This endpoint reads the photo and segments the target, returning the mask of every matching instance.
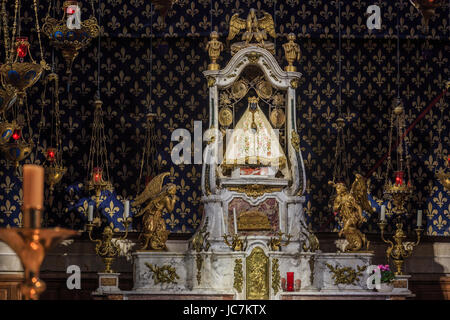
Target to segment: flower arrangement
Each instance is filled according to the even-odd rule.
[[[393,279],[394,281],[395,276],[394,273],[390,270],[390,266],[388,265],[378,265],[379,270],[380,268],[381,278],[381,283],[391,283]]]

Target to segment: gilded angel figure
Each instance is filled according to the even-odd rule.
[[[340,218],[340,223],[342,228],[339,233],[339,238],[343,235],[348,242],[348,244],[344,251],[360,251],[364,246],[367,250],[369,246],[369,241],[367,241],[366,237],[359,229],[362,224],[366,220],[362,214],[363,210],[370,214],[374,211],[368,200],[367,193],[367,184],[365,179],[361,174],[356,174],[356,177],[349,192],[344,183],[335,183],[330,180],[329,184],[335,187],[337,194],[333,204],[333,210],[338,213],[338,217]]]
[[[166,225],[163,216],[165,211],[169,212],[173,211],[177,200],[176,193],[176,185],[170,183],[163,186],[164,178],[171,173],[167,172],[159,175],[149,182],[144,191],[136,197],[133,206],[140,206],[144,207],[137,213],[136,217],[143,216],[143,227],[139,239],[143,240],[142,250],[166,250],[166,242],[170,232],[166,229]],[[145,207],[141,205],[145,203]]]

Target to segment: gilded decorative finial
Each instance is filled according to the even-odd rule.
[[[285,70],[289,72],[293,72],[297,71],[297,68],[293,65],[295,61],[296,61],[300,60],[301,56],[300,46],[296,43],[295,42],[296,38],[295,34],[291,33],[287,35],[288,42],[282,45],[285,52],[285,57],[289,65],[285,67]]]
[[[213,31],[210,36],[211,40],[207,43],[206,48],[210,57],[211,61],[211,62],[208,66],[208,70],[220,70],[220,67],[216,60],[220,57],[221,52],[223,51],[224,47],[223,43],[218,40],[219,36],[217,32]]]

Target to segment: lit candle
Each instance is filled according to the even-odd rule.
[[[294,289],[294,272],[287,272],[287,291],[293,291]]]
[[[124,217],[126,218],[130,217],[129,216],[130,203],[129,200],[126,200],[124,204]]]
[[[233,209],[234,225],[234,231],[236,235],[237,233],[237,221],[236,210],[234,207]]]
[[[93,221],[93,215],[94,207],[93,205],[89,205],[88,212],[88,221],[91,222]]]
[[[385,220],[385,216],[386,206],[383,204],[381,207],[381,211],[380,220],[383,221]]]
[[[44,189],[44,168],[40,166],[34,165],[23,165],[23,210],[32,209],[41,210],[43,209]]]
[[[418,210],[417,213],[417,227],[421,227],[422,225],[422,210]]]

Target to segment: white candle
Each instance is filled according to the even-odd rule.
[[[383,204],[381,207],[381,213],[380,220],[383,221],[385,220],[385,216],[386,206]]]
[[[417,227],[421,227],[422,225],[422,210],[418,210],[417,213]]]
[[[234,225],[234,231],[236,235],[237,233],[237,223],[236,210],[234,207],[233,209]]]
[[[88,210],[88,221],[91,222],[93,221],[93,215],[94,207],[93,205],[89,205]]]
[[[126,218],[130,217],[129,216],[130,203],[129,200],[126,200],[124,204],[124,217]]]

